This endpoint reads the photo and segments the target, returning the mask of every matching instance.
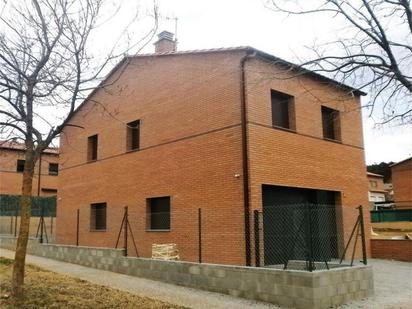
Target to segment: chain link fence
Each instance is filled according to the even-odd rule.
[[[48,242],[52,242],[54,239],[55,226],[56,208],[56,197],[39,197],[32,197],[31,214],[29,237],[37,237]],[[20,202],[21,196],[17,195],[8,195],[0,194],[0,234],[11,235],[17,236],[20,226]]]
[[[287,269],[314,271],[353,265],[356,252],[358,248],[358,240],[361,245],[363,257],[363,261],[366,265],[365,237],[363,223],[362,207],[359,211],[359,215],[352,225],[352,232],[349,238],[345,239],[342,214],[335,205],[305,203],[303,204],[273,205],[254,212],[255,248],[255,259],[257,266],[262,266]],[[350,251],[351,257],[346,256]]]
[[[61,243],[82,246],[120,248],[125,249],[126,255],[150,258],[153,253],[153,246],[165,244],[173,245],[180,260],[196,262],[207,262],[240,265],[248,263],[248,253],[251,266],[310,271],[322,270],[353,265],[355,257],[362,256],[362,261],[366,263],[365,234],[363,223],[362,208],[346,207],[324,204],[295,204],[266,206],[250,213],[250,245],[245,244],[244,212],[231,209],[214,208],[172,208],[166,198],[141,207],[132,206],[116,207],[105,203],[91,204],[89,208],[69,209],[59,209],[59,215],[64,223],[59,229]],[[30,231],[30,236],[39,238],[40,242],[54,242],[55,228],[56,198],[34,198]],[[2,199],[0,233],[17,235],[19,227],[18,198]]]

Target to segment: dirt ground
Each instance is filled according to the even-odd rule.
[[[412,222],[381,222],[379,223],[372,223],[371,225],[373,233],[372,234],[372,239],[384,239],[401,238],[405,239],[407,234],[412,237]]]
[[[111,308],[128,309],[136,308],[159,309],[172,309],[185,308],[180,306],[174,305],[144,297],[141,297],[125,292],[90,283],[86,281],[44,270],[34,266],[28,265],[24,291],[24,299],[17,301],[10,297],[10,281],[12,266],[12,260],[6,259],[0,257],[0,309],[36,309],[40,308],[55,309],[107,309]]]

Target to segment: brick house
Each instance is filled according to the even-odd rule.
[[[0,194],[15,195],[20,195],[22,188],[22,176],[24,168],[24,145],[20,143],[0,141]],[[58,149],[54,148],[49,148],[44,151],[35,167],[35,173],[33,179],[33,190],[32,194],[35,196],[50,196],[57,195],[57,189],[59,165],[59,156]]]
[[[375,202],[385,202],[385,194],[386,192],[383,179],[383,175],[375,174],[376,173],[367,172],[368,183],[369,187],[369,202],[373,204],[373,206]]]
[[[391,165],[391,170],[392,180],[394,195],[394,201],[396,205],[396,208],[412,208],[412,157],[406,159],[395,164]]]
[[[306,70],[289,70],[297,66],[250,47],[187,51],[177,51],[172,37],[163,33],[156,44],[156,53],[127,57],[113,69],[105,81],[109,86],[94,91],[80,106],[69,122],[60,141],[61,167],[57,213],[58,226],[71,227],[57,230],[57,243],[76,244],[76,213],[79,208],[79,245],[114,247],[121,224],[124,206],[128,206],[130,224],[135,238],[139,256],[150,257],[152,243],[176,243],[182,260],[198,261],[201,246],[203,262],[243,264],[253,264],[252,211],[274,204],[286,204],[307,201],[333,204],[342,211],[344,233],[348,237],[357,214],[355,207],[368,204],[360,105],[361,92]],[[202,211],[200,246],[198,214],[199,207]],[[130,254],[134,251],[130,243]]]

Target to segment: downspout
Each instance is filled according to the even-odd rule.
[[[248,59],[254,57],[256,54],[256,52],[250,49],[248,49],[245,56],[242,57],[240,61],[241,77],[241,118],[242,152],[243,185],[244,211],[244,220],[245,242],[245,248],[246,266],[251,266],[251,248],[250,225],[250,205],[249,186],[250,188],[249,179],[249,166],[248,149],[247,126],[247,117],[246,94],[246,88],[245,65]]]

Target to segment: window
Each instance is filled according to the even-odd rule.
[[[147,204],[148,212],[147,210],[148,220],[147,228],[150,230],[170,230],[170,197],[158,197],[156,198],[149,198]]]
[[[57,189],[51,188],[41,188],[41,191],[48,194],[57,194]]]
[[[93,161],[97,160],[98,141],[98,136],[97,134],[89,137],[88,138],[88,152],[87,150],[88,161]]]
[[[336,140],[340,140],[340,122],[339,111],[323,106],[322,106],[321,110],[322,116],[323,136],[325,139]]]
[[[106,203],[94,203],[96,204],[91,204],[90,225],[91,230],[93,231],[106,230]]]
[[[24,172],[24,170],[25,160],[17,160],[17,167],[16,171],[19,172]]]
[[[293,103],[293,97],[289,95],[273,90],[271,90],[271,97],[272,119],[272,124],[274,127],[278,127],[295,130],[294,126],[293,109],[294,108]]]
[[[58,163],[49,163],[49,175],[57,176],[58,174],[58,167],[59,167]]]
[[[127,124],[127,146],[127,151],[138,150],[140,145],[140,120],[136,120]]]

